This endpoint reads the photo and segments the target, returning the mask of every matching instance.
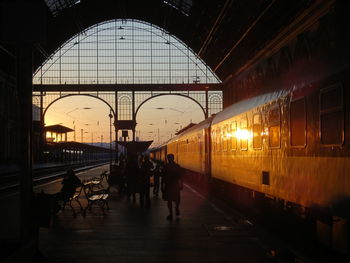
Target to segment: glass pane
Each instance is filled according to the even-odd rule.
[[[231,136],[232,138],[232,133],[231,128],[232,124],[230,125],[228,125],[227,128],[227,147],[228,151],[230,149],[232,149],[232,141]]]
[[[262,131],[261,120],[261,115],[259,114],[253,116],[253,148],[261,148],[262,146],[262,139],[261,135]]]
[[[220,144],[221,140],[221,131],[219,128],[216,133],[216,140],[217,138],[216,143],[216,149],[217,151],[221,151],[221,142]]]
[[[129,84],[133,83],[158,84],[164,83],[181,84],[196,81],[202,83],[221,83],[213,71],[187,46],[173,35],[154,25],[140,21],[119,19],[93,25],[84,32],[76,35],[69,40],[54,54],[48,58],[42,66],[43,72],[39,67],[34,75],[37,84],[41,82],[41,77],[47,82],[54,84],[64,83],[59,74],[53,72],[54,68],[48,65],[55,64],[61,65],[56,71],[70,71],[73,66],[80,72],[71,77],[70,83],[75,83],[79,81],[78,76],[89,74],[88,68],[93,67],[97,72],[94,76],[83,79],[85,85],[98,83],[97,76],[101,76],[104,83]],[[103,75],[106,70],[112,71],[107,76]],[[179,7],[183,5],[188,1],[181,1]],[[57,2],[66,2],[61,0]]]
[[[240,125],[240,144],[241,150],[247,150],[248,148],[248,136],[247,123],[247,119],[242,119]]]
[[[321,140],[322,144],[331,145],[341,145],[343,142],[344,123],[344,119],[342,111],[337,111],[339,112],[334,112],[326,114],[321,115]]]
[[[320,94],[320,105],[321,111],[326,110],[333,109],[338,107],[342,107],[342,93],[341,86],[337,85],[339,86],[335,86],[335,87],[325,91]]]
[[[237,124],[235,120],[231,125],[231,148],[232,150],[236,150],[237,148],[237,133],[236,135],[237,129]]]
[[[227,151],[228,144],[227,135],[227,125],[225,125],[223,132],[222,145],[223,143],[223,151]]]
[[[280,127],[279,125],[277,126],[273,126],[269,127],[269,146],[272,147],[279,147],[280,145]]]
[[[290,107],[290,138],[291,146],[305,146],[306,144],[306,122],[305,99],[302,99],[291,102]]]
[[[280,111],[279,107],[275,107],[277,108],[274,108],[269,111],[268,120],[268,121],[270,125],[277,124],[280,122]]]

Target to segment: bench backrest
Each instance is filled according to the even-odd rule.
[[[69,199],[75,199],[79,197],[81,193],[83,188],[83,184],[80,185],[76,187],[75,192],[71,198]]]

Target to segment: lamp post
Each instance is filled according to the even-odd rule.
[[[108,116],[109,116],[110,120],[110,167],[112,164],[112,120],[113,116],[111,110],[110,111],[110,112]]]

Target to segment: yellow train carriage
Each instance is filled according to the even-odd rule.
[[[348,172],[350,168],[349,152],[344,145],[344,110],[342,106],[343,95],[342,86],[337,84],[315,91],[313,95],[307,98],[309,103],[322,102],[326,105],[338,104],[335,110],[321,112],[315,105],[307,106],[305,97],[294,98],[292,93],[282,91],[260,96],[234,104],[216,116],[213,121],[211,131],[211,142],[212,146],[211,157],[211,177],[250,189],[287,202],[291,202],[307,208],[320,207],[331,209],[341,202],[350,198],[350,182]],[[330,101],[335,96],[341,97],[338,102]],[[332,119],[324,114],[331,111]]]
[[[168,142],[167,153],[173,153],[175,157],[175,161],[184,168],[200,174],[208,174],[209,170],[208,164],[209,162],[209,146],[208,148],[209,139],[207,131],[210,127],[213,116],[196,125],[188,129],[172,140]]]

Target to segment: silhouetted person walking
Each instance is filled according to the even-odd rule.
[[[150,161],[148,156],[145,156],[141,165],[140,182],[140,205],[142,206],[144,205],[144,201],[146,201],[146,205],[150,205],[150,179],[153,174],[153,163]]]
[[[180,214],[179,206],[180,202],[180,192],[183,188],[183,181],[182,176],[183,172],[180,166],[174,162],[174,154],[168,154],[167,157],[168,162],[165,167],[162,182],[163,199],[168,202],[167,203],[169,211],[169,215],[166,217],[168,220],[172,220],[173,216],[172,206],[172,202],[175,202],[176,215],[179,216]]]

